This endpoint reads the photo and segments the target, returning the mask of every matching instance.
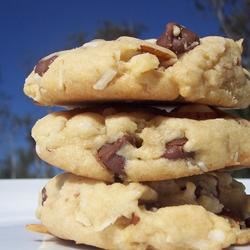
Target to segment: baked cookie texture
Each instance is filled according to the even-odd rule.
[[[48,232],[60,238],[74,241],[79,244],[81,243],[95,246],[106,249],[147,250],[152,249],[156,250],[167,249],[172,250],[191,249],[218,250],[223,249],[233,244],[247,244],[250,240],[250,233],[248,221],[250,209],[249,197],[245,194],[243,185],[232,179],[229,174],[221,173],[215,173],[187,178],[161,182],[123,184],[119,183],[110,184],[69,174],[63,174],[51,179],[41,193],[37,215]]]
[[[193,102],[225,107],[247,107],[250,103],[250,86],[249,73],[241,66],[242,40],[236,42],[231,39],[220,37],[213,36],[200,38],[200,44],[192,49],[177,56],[174,52],[156,44],[156,39],[142,40],[130,37],[121,37],[113,41],[95,40],[78,48],[53,54],[41,60],[27,78],[24,87],[24,93],[35,101],[43,105],[69,105],[87,102],[108,101],[164,101]]]
[[[248,120],[232,117],[216,109],[201,105],[185,105],[168,113],[157,109],[128,107],[124,108],[115,108],[83,109],[52,113],[37,121],[32,130],[32,135],[36,142],[36,150],[41,159],[49,163],[74,174],[110,182],[117,178],[126,181],[149,181],[171,179],[200,174],[233,166],[237,167],[250,165],[250,125]]]

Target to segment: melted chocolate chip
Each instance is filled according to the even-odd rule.
[[[173,160],[182,159],[191,158],[194,156],[194,152],[185,152],[183,148],[183,147],[188,140],[186,139],[188,138],[178,138],[180,139],[175,139],[170,142],[169,141],[166,145],[166,150],[162,157],[164,157],[168,159]]]
[[[97,156],[100,161],[110,170],[116,175],[123,175],[124,173],[125,159],[124,157],[117,154],[116,154],[125,144],[129,143],[134,146],[136,147],[140,147],[142,142],[142,140],[137,138],[137,137],[130,135],[124,135],[124,136],[113,143],[107,143],[101,147],[98,151]]]
[[[48,197],[47,194],[46,189],[44,186],[41,193],[42,193],[42,206],[43,206],[45,201],[46,201]]]
[[[157,45],[167,48],[171,50],[178,55],[190,50],[200,44],[200,41],[198,35],[184,27],[184,26],[174,23],[169,23],[166,25],[166,29],[165,31],[156,42]]]
[[[178,118],[185,118],[197,120],[204,120],[220,118],[222,117],[213,112],[191,112],[193,111],[187,112],[174,112],[174,111],[169,114],[172,116]]]
[[[37,64],[35,67],[34,71],[36,71],[34,72],[41,76],[43,76],[44,73],[49,69],[49,65],[59,56],[55,55],[47,59],[41,59]]]
[[[203,106],[201,104],[200,108],[199,105],[189,105],[191,106],[185,105],[187,106],[180,106],[172,110],[169,114],[169,116],[179,118],[185,118],[199,120],[203,120],[221,118],[228,117],[230,116],[226,113],[213,107]]]

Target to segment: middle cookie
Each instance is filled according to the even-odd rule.
[[[231,117],[221,111],[200,105],[190,105],[181,107],[168,113],[157,109],[147,108],[137,108],[129,106],[125,108],[105,108],[87,109],[58,112],[48,115],[37,122],[33,128],[32,135],[36,142],[36,150],[41,159],[49,163],[74,174],[110,182],[117,178],[127,181],[151,181],[172,179],[199,174],[231,166],[250,165],[250,123],[246,120]]]

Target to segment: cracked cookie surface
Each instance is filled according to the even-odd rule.
[[[233,118],[216,109],[201,105],[185,105],[168,113],[157,109],[129,107],[124,108],[104,108],[84,110],[76,110],[53,113],[48,115],[37,122],[32,130],[32,135],[36,142],[36,150],[41,159],[51,164],[77,175],[111,182],[115,179],[121,179],[125,181],[147,181],[171,179],[194,175],[227,167],[246,166],[250,164],[250,125],[248,121],[240,118]]]
[[[157,45],[155,38],[149,41],[128,37],[122,37],[113,41],[96,40],[86,44],[79,48],[53,54],[41,60],[25,81],[24,92],[35,101],[44,105],[69,105],[87,102],[106,101],[148,101],[193,102],[226,107],[247,107],[250,103],[250,85],[249,74],[241,65],[241,58],[242,48],[241,41],[237,42],[223,37],[205,37],[200,39],[200,44],[188,51],[178,56],[168,49]]]
[[[250,231],[243,220],[248,218],[250,210],[249,198],[244,192],[244,186],[233,179],[229,174],[221,173],[217,174],[213,173],[175,180],[145,183],[134,183],[124,184],[118,183],[110,184],[69,174],[63,174],[51,179],[44,188],[46,192],[46,200],[41,192],[37,215],[48,232],[60,238],[74,241],[79,244],[81,243],[95,246],[106,249],[146,250],[150,249],[159,250],[164,249],[175,250],[188,249],[192,250],[196,249],[217,250],[223,249],[233,244],[247,244],[250,239]],[[224,208],[242,216],[241,220],[236,219],[232,216],[222,214]]]

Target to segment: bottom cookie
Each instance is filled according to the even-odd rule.
[[[179,250],[184,249],[219,250],[234,244],[247,244],[250,240],[250,198],[245,194],[243,185],[236,181],[228,173],[212,173],[203,175],[173,180],[154,182],[122,184],[121,183],[107,184],[103,182],[67,174],[57,176],[48,182],[41,192],[37,215],[44,226],[44,230],[60,238],[74,241],[78,244],[87,244],[106,249],[125,250]]]

